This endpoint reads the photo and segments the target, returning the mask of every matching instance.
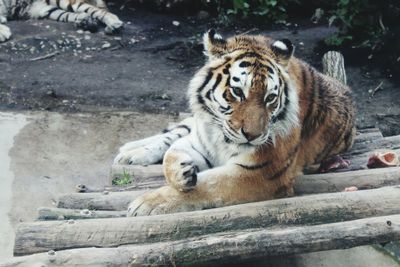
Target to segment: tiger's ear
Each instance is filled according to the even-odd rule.
[[[276,56],[277,58],[278,63],[282,64],[283,66],[287,66],[290,59],[294,52],[295,47],[289,39],[281,39],[283,40],[278,40],[273,42],[271,45],[271,49]]]
[[[227,40],[223,39],[221,35],[217,33],[214,29],[211,29],[203,35],[204,54],[208,56],[210,58],[208,59],[216,58],[220,57],[227,53]]]

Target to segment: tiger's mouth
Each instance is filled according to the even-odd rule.
[[[262,145],[268,143],[272,143],[271,137],[270,135],[270,131],[268,130],[255,138],[249,140],[243,132],[243,131],[238,132],[231,128],[229,124],[228,123],[224,123],[223,129],[224,141],[229,144],[234,144],[245,147],[253,147]]]

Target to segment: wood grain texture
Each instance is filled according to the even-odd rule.
[[[15,258],[0,265],[2,267],[39,266],[156,266],[212,266],[216,264],[231,263],[239,263],[248,260],[262,259],[269,256],[302,253],[326,250],[341,249],[370,244],[387,242],[393,240],[400,239],[400,215],[386,216],[311,226],[307,226],[272,229],[249,229],[245,231],[235,231],[193,238],[177,241],[138,245],[133,245],[110,248],[87,248],[45,253]]]
[[[228,231],[298,224],[296,225],[329,223],[370,217],[396,214],[400,213],[400,186],[369,190],[341,193],[331,193],[273,200],[200,211],[175,214],[126,218],[84,220],[74,221],[58,221],[22,223],[17,227],[14,251],[15,255],[23,255],[52,250],[60,250],[70,248],[93,247],[110,247],[128,244],[136,244],[167,241],[183,239],[201,235]]]

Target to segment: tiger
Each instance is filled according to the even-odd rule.
[[[47,19],[64,22],[75,23],[85,29],[93,31],[97,28],[97,22],[99,21],[106,25],[105,32],[110,33],[119,31],[122,27],[123,23],[116,15],[109,12],[105,3],[104,0],[0,0],[0,43],[9,40],[12,34],[10,28],[5,25],[8,19],[28,18],[39,19]]]
[[[225,39],[214,30],[210,30],[204,35],[203,42],[207,62],[194,76],[189,83],[188,98],[193,117],[188,118],[161,134],[125,144],[115,158],[114,164],[151,164],[163,159],[163,170],[167,185],[139,196],[129,206],[127,216],[138,216],[171,213],[205,209],[292,196],[295,177],[302,173],[304,168],[335,156],[351,147],[355,136],[355,105],[350,88],[332,77],[328,77],[293,55],[295,47],[289,39],[276,40],[270,37],[261,35],[239,35]]]

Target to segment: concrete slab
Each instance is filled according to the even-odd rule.
[[[63,114],[48,112],[31,112],[22,114],[6,113],[0,113],[0,217],[0,259],[12,256],[12,250],[14,234],[14,228],[18,222],[35,220],[37,213],[37,208],[41,206],[53,206],[60,194],[73,192],[76,185],[80,183],[98,187],[107,184],[111,163],[119,148],[125,142],[144,137],[158,132],[167,126],[168,122],[176,120],[173,116],[125,112],[121,113],[113,112],[105,112],[78,114]]]

